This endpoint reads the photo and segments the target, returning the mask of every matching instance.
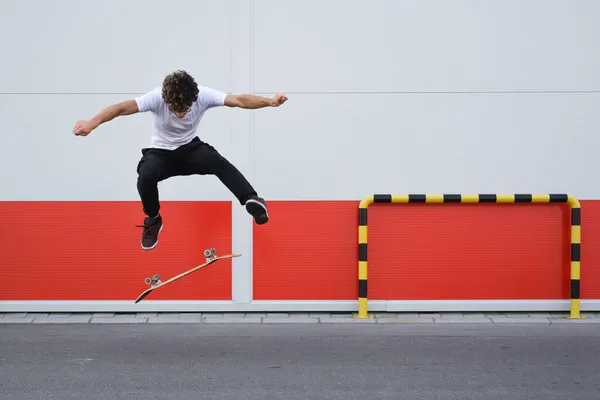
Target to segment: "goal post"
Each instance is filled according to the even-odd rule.
[[[359,204],[358,229],[358,313],[357,318],[372,318],[368,313],[368,250],[368,206],[375,203],[403,204],[416,203],[459,203],[463,204],[484,203],[568,203],[571,208],[570,224],[571,228],[570,243],[570,314],[567,318],[579,319],[583,318],[580,313],[580,274],[581,236],[581,213],[579,200],[568,194],[372,194],[362,199]]]

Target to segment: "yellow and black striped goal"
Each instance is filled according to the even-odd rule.
[[[359,203],[358,244],[358,281],[359,293],[357,318],[371,318],[368,312],[367,269],[368,261],[367,240],[368,223],[367,212],[369,205],[375,203],[405,204],[412,203],[545,203],[568,203],[571,208],[571,262],[570,315],[566,318],[583,318],[580,313],[580,291],[581,217],[580,204],[578,200],[569,194],[374,194],[366,197]]]

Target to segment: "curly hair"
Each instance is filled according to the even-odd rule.
[[[183,70],[178,70],[165,77],[162,87],[162,95],[165,102],[173,112],[185,112],[197,99],[199,91],[198,86],[193,77]]]

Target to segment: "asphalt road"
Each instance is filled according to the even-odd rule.
[[[66,325],[0,324],[0,400],[15,400],[204,399],[235,400],[272,399],[298,400],[317,399],[404,399],[483,400],[506,399],[575,400],[600,398],[600,331],[597,325],[471,325],[466,324],[414,325],[212,325],[184,324],[128,325],[72,324]]]

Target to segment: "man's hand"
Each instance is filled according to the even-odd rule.
[[[277,107],[281,105],[288,100],[288,96],[282,93],[277,93],[272,102],[272,106],[275,107]]]
[[[80,120],[82,121],[77,121],[73,129],[73,133],[77,136],[86,136],[90,134],[98,125],[90,121]]]

